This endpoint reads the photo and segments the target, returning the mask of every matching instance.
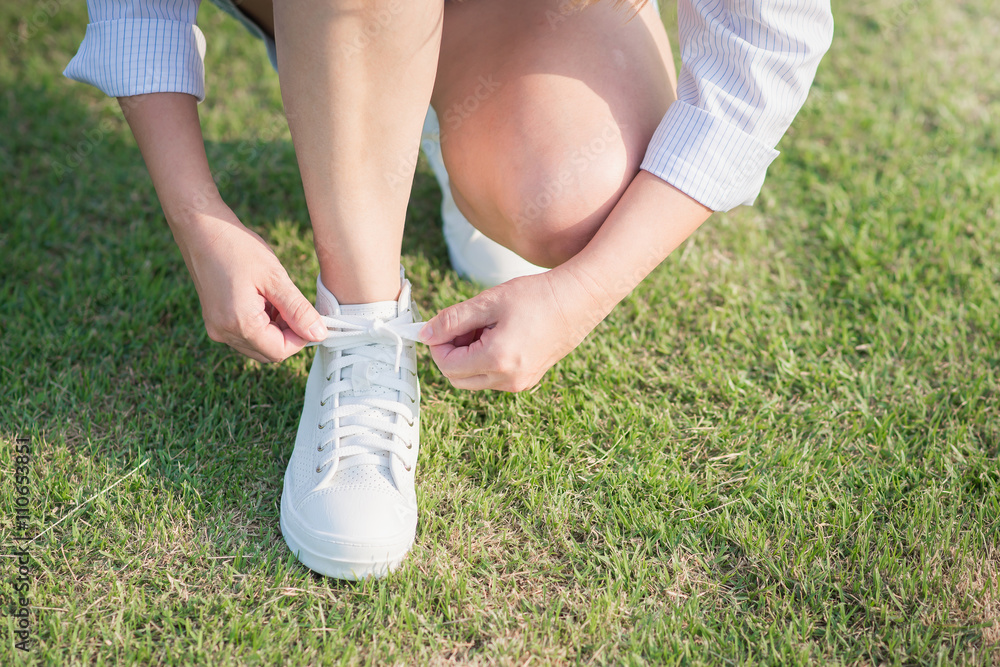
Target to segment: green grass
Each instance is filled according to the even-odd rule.
[[[84,31],[83,3],[52,3],[54,16],[10,5],[0,9],[0,180],[0,540],[12,554],[15,438],[31,439],[31,533],[47,532],[30,546],[33,649],[15,651],[12,619],[0,616],[0,664],[686,664],[1000,664],[1000,76],[1000,21],[990,0],[836,4],[837,35],[809,101],[787,136],[756,208],[717,216],[665,263],[531,393],[516,395],[454,391],[421,350],[424,401],[418,542],[402,570],[384,581],[351,584],[314,577],[289,556],[278,531],[278,502],[311,355],[266,368],[207,340],[192,283],[161,214],[140,157],[113,100],[59,76]],[[207,5],[209,99],[201,107],[212,167],[227,174],[223,194],[242,219],[269,238],[296,281],[312,297],[316,270],[305,206],[275,80],[257,43]],[[422,165],[413,195],[403,259],[425,313],[475,294],[449,268],[439,229],[437,188]],[[15,575],[14,559],[4,558],[0,578],[6,613]],[[237,152],[254,158],[229,168]]]

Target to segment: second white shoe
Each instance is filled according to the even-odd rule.
[[[510,250],[482,234],[468,221],[458,208],[451,191],[449,174],[445,166],[441,150],[439,121],[433,108],[429,108],[423,129],[421,145],[442,191],[442,213],[443,233],[448,248],[449,258],[455,271],[462,277],[473,281],[485,287],[491,287],[518,277],[542,273],[548,269],[534,265]]]
[[[417,510],[414,479],[419,447],[419,393],[414,342],[422,325],[411,301],[410,284],[401,276],[402,290],[397,300],[343,307],[318,280],[317,308],[329,330],[328,338],[320,344],[307,381],[304,406],[291,459],[286,471],[281,502],[280,526],[287,545],[305,566],[323,575],[350,580],[383,576],[398,566],[413,544],[417,522]]]

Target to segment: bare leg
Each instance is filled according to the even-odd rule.
[[[676,74],[665,31],[651,2],[637,16],[606,1],[582,11],[571,11],[565,0],[468,0],[447,4],[440,62],[433,103],[441,121],[442,147],[457,205],[477,229],[535,264],[553,267],[578,253],[593,236],[635,175],[655,128],[676,95]]]
[[[345,304],[396,299],[400,288],[398,269],[405,213],[415,168],[421,130],[433,85],[440,46],[443,0],[385,1],[347,0],[278,0],[273,7],[282,94],[301,172],[324,284]]]
[[[241,11],[251,19],[267,34],[273,37],[274,32],[273,4],[272,0],[236,0],[235,3]]]

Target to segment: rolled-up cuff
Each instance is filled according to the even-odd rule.
[[[191,94],[201,102],[205,95],[204,70],[205,37],[197,25],[174,21],[154,19],[125,19],[88,24],[86,35],[80,49],[65,69],[64,75],[71,79],[93,85],[108,95],[118,97],[161,92],[175,92]]]
[[[653,136],[640,168],[657,176],[714,211],[725,211],[744,204],[749,205],[754,202],[763,184],[768,166],[780,154],[775,149],[763,143],[726,121],[687,103],[676,101],[668,110]]]

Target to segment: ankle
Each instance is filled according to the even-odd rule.
[[[397,301],[401,292],[401,284],[398,269],[389,276],[381,275],[367,276],[363,277],[358,275],[344,275],[340,272],[322,270],[320,276],[320,282],[337,300],[340,305],[356,305],[388,301]]]

